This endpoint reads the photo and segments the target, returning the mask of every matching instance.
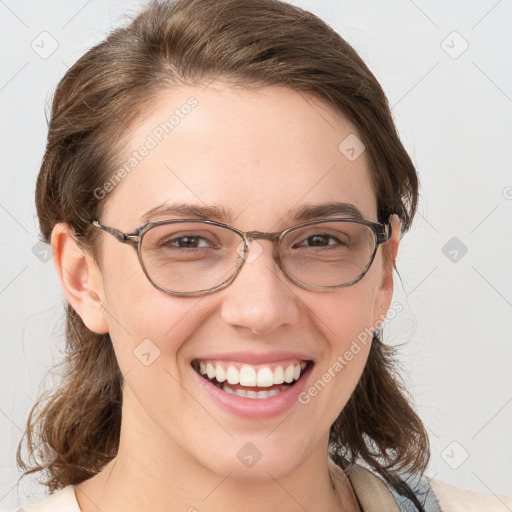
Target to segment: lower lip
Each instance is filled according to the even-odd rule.
[[[192,367],[191,369],[199,381],[200,386],[204,389],[210,398],[222,409],[236,416],[249,419],[264,419],[276,417],[288,411],[294,404],[298,403],[298,397],[304,388],[305,384],[313,365],[309,365],[298,381],[288,388],[275,396],[261,399],[254,399],[241,397],[227,393],[222,390],[197,373]]]

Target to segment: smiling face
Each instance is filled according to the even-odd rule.
[[[101,269],[90,275],[104,310],[105,329],[109,331],[124,379],[121,449],[141,450],[151,461],[179,459],[221,475],[230,473],[233,478],[263,478],[284,476],[310,458],[325,456],[330,428],[353,391],[366,362],[370,344],[361,344],[349,362],[344,356],[358,336],[381,319],[390,304],[392,287],[390,272],[384,270],[382,247],[365,277],[353,286],[322,292],[301,288],[286,278],[273,258],[272,242],[262,239],[252,243],[252,254],[230,286],[211,294],[195,297],[177,297],[158,290],[147,279],[132,248],[101,231],[100,238]],[[164,93],[132,132],[119,160],[128,165],[107,200],[100,223],[130,233],[147,222],[187,216],[164,208],[172,204],[216,208],[207,218],[229,224],[239,230],[280,231],[304,221],[296,216],[301,209],[327,203],[346,203],[358,209],[364,219],[377,221],[377,205],[364,152],[353,161],[337,148],[355,130],[346,119],[318,100],[283,88],[235,89],[216,82],[207,87],[185,87]],[[300,399],[319,379],[325,384],[309,400]],[[329,217],[354,216],[341,211]],[[389,249],[396,240],[384,245]]]

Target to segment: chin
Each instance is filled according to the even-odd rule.
[[[294,433],[283,430],[280,434],[266,432],[259,435],[245,435],[235,436],[225,443],[217,443],[211,438],[208,448],[197,454],[198,460],[208,470],[223,477],[229,474],[230,479],[245,481],[252,481],[256,480],[267,481],[275,478],[279,479],[286,476],[302,463],[309,455],[304,448],[308,443],[307,439],[301,438],[293,439],[293,435],[298,433],[299,429],[295,429]]]

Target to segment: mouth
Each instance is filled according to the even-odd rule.
[[[235,395],[241,398],[246,398],[254,400],[264,400],[277,396],[297,384],[314,364],[312,360],[289,360],[264,364],[251,364],[232,361],[210,360],[197,360],[191,362],[192,368],[205,380],[228,395]]]

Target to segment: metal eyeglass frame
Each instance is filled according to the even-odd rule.
[[[210,294],[227,287],[238,275],[245,261],[249,246],[253,240],[260,239],[272,241],[274,249],[274,258],[280,268],[289,280],[301,287],[309,290],[326,291],[349,286],[359,282],[368,271],[374,260],[378,247],[389,240],[391,236],[391,225],[361,219],[343,218],[330,218],[311,221],[288,228],[281,232],[242,231],[226,224],[214,221],[201,219],[175,219],[150,222],[138,228],[132,233],[126,234],[114,228],[106,226],[95,220],[89,222],[94,226],[112,235],[120,242],[132,246],[137,252],[139,261],[146,276],[153,286],[162,291],[177,296],[196,296]],[[176,224],[184,222],[199,222],[204,224],[222,227],[230,230],[240,236],[244,244],[243,255],[239,253],[239,257],[233,275],[224,282],[212,288],[195,292],[176,292],[163,287],[153,281],[144,264],[142,257],[142,241],[145,234],[154,227],[167,224]],[[370,227],[375,237],[375,246],[369,262],[358,277],[347,283],[333,286],[317,286],[309,285],[298,280],[288,273],[281,261],[279,248],[281,242],[286,235],[292,231],[305,227],[326,222],[345,222],[356,223]]]

